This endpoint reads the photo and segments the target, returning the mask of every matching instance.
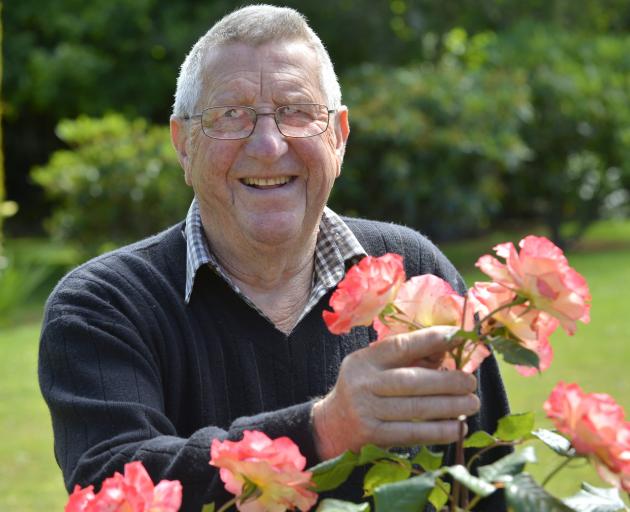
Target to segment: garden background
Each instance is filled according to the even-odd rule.
[[[343,170],[330,203],[340,213],[401,222],[425,233],[438,243],[460,268],[469,283],[480,277],[472,263],[496,243],[531,233],[549,236],[568,251],[569,260],[590,281],[593,297],[592,321],[572,338],[555,334],[556,360],[546,375],[525,379],[508,367],[503,371],[515,411],[535,410],[542,423],[541,405],[557,380],[578,381],[586,391],[608,392],[630,409],[630,128],[630,0],[288,0],[281,3],[303,11],[328,48],[339,75],[352,130]],[[0,3],[2,54],[0,196],[0,511],[61,510],[66,498],[53,454],[50,421],[37,387],[36,359],[43,302],[57,280],[68,270],[89,257],[164,228],[184,217],[190,198],[169,142],[167,127],[178,68],[190,46],[215,21],[238,5],[231,1],[158,0],[25,0]],[[573,494],[581,477],[600,482],[586,466],[578,476],[560,477],[552,488],[562,495]],[[538,448],[542,469],[531,468],[539,476],[550,469],[554,456]]]

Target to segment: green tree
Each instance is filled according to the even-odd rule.
[[[565,247],[579,239],[592,222],[602,217],[627,212],[629,204],[630,164],[626,151],[630,116],[630,35],[596,35],[558,30],[551,32],[542,24],[524,24],[498,38],[489,46],[484,66],[489,69],[502,69],[509,67],[522,70],[526,75],[531,92],[534,114],[532,122],[524,124],[521,131],[522,138],[533,153],[506,181],[505,214],[521,218],[540,218],[546,223],[555,241]]]
[[[181,219],[192,198],[192,192],[184,183],[183,174],[171,145],[168,128],[151,126],[143,119],[129,121],[120,115],[111,114],[101,118],[80,117],[75,120],[65,120],[58,125],[57,134],[71,149],[55,151],[47,165],[33,169],[33,178],[57,204],[52,217],[47,220],[47,227],[55,238],[73,242],[87,257],[154,233]]]
[[[433,237],[443,239],[477,232],[488,227],[500,210],[503,194],[502,176],[520,166],[531,155],[519,132],[521,124],[532,116],[529,93],[524,74],[510,70],[470,70],[454,58],[444,58],[438,63],[394,68],[366,65],[347,76],[344,82],[352,130],[341,179],[334,190],[333,200],[335,207],[345,212],[393,220],[416,227]]]
[[[50,206],[38,189],[28,184],[28,172],[33,165],[43,163],[66,143],[55,136],[55,127],[61,119],[85,115],[102,116],[111,111],[121,112],[128,118],[144,117],[154,123],[166,125],[179,64],[194,41],[216,20],[235,6],[233,2],[218,0],[212,2],[140,0],[59,0],[53,3],[27,0],[7,4],[5,11],[5,67],[11,71],[4,76],[7,195],[18,200],[28,197],[29,207],[21,210],[19,221],[28,226],[36,225]],[[561,78],[563,58],[574,62],[572,80],[580,74],[578,62],[587,63],[583,70],[587,79],[590,66],[603,69],[598,62],[573,55],[572,44],[588,50],[588,40],[622,40],[630,27],[630,3],[626,0],[469,0],[436,2],[432,0],[319,0],[315,2],[288,0],[284,3],[304,12],[329,49],[341,77],[350,85],[353,69],[370,62],[380,68],[413,68],[427,62],[440,67],[445,54],[465,67],[464,72],[489,73],[493,64],[497,76],[521,69],[540,85],[544,67],[550,67]],[[512,167],[504,173],[505,180],[486,179],[487,183],[497,183],[490,204],[479,203],[477,194],[464,195],[452,203],[466,206],[462,214],[451,213],[451,217],[467,216],[469,211],[482,211],[486,220],[469,224],[484,225],[505,206],[511,216],[543,215],[540,208],[529,208],[525,201],[501,200],[501,188],[524,189],[533,198],[525,180],[520,180],[524,167]],[[530,149],[537,169],[553,167],[538,158],[551,153],[541,145],[547,137],[535,137],[538,120],[519,133],[524,145]],[[588,154],[595,154],[606,170],[617,157],[602,156],[601,147],[585,147],[578,133],[579,156],[571,156],[573,174],[580,174],[578,162],[595,162]],[[514,35],[526,20],[548,33],[549,41],[536,47],[528,42],[526,29],[520,37]],[[549,109],[538,110],[545,100],[543,87],[535,87],[531,97],[537,120],[539,112],[552,112],[555,102],[549,99]],[[361,146],[370,139],[360,137],[357,124],[348,161],[350,169],[352,153],[367,154],[372,148]],[[615,204],[623,195],[615,184],[594,203]],[[417,158],[411,145],[399,146],[396,158],[416,165]],[[344,186],[335,199],[353,209],[355,192]],[[496,33],[496,46],[490,54],[483,50],[486,39]],[[596,94],[607,94],[607,88],[589,91],[587,84],[583,89],[594,98]],[[552,48],[560,34],[566,34],[559,50]],[[617,150],[620,132],[610,124]],[[622,57],[615,57],[623,70],[628,69]],[[531,58],[539,60],[534,73]],[[478,205],[464,205],[467,197]],[[372,199],[378,212],[380,199]],[[361,114],[353,107],[354,120]],[[611,61],[603,49],[603,61]],[[575,135],[567,131],[567,143]],[[506,43],[508,48],[502,52],[499,45]],[[551,130],[552,123],[541,127]]]

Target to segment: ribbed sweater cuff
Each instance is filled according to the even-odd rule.
[[[231,430],[259,430],[264,432],[271,438],[286,436],[293,440],[299,446],[301,453],[307,458],[307,468],[320,462],[317,454],[311,422],[311,413],[315,400],[306,402],[271,412],[261,413],[257,415],[240,418],[233,423]]]

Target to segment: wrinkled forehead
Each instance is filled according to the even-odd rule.
[[[320,66],[315,50],[306,43],[299,41],[268,42],[257,47],[242,43],[232,43],[214,47],[208,50],[203,62],[201,77],[202,91],[200,97],[205,104],[233,96],[256,97],[265,99],[275,99],[273,95],[303,97],[301,101],[325,102],[325,97],[321,87]]]

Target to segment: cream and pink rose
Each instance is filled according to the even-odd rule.
[[[306,460],[295,443],[287,437],[282,437],[272,440],[262,432],[254,431],[244,431],[243,439],[238,442],[213,440],[211,447],[211,457],[210,464],[220,468],[220,477],[228,491],[237,496],[241,494],[247,481],[256,485],[260,493],[257,498],[243,503],[237,502],[237,508],[243,512],[283,512],[288,509],[298,509],[304,512],[310,509],[317,500],[317,494],[312,491],[311,472],[304,471]]]
[[[570,266],[561,249],[544,237],[538,237],[529,235],[519,242],[520,254],[512,243],[504,243],[493,247],[498,257],[504,259],[505,263],[490,255],[479,257],[476,266],[495,281],[521,296],[528,298],[536,309],[542,310],[557,318],[564,329],[571,335],[575,332],[577,319],[587,324],[590,320],[590,295],[588,286],[584,278]]]
[[[469,300],[483,321],[481,325],[481,333],[485,335],[491,335],[501,326],[505,327],[509,332],[512,338],[517,340],[526,348],[536,353],[539,358],[539,371],[544,371],[549,367],[553,358],[553,351],[548,338],[558,326],[558,320],[546,313],[521,304],[505,307],[514,302],[517,297],[515,293],[506,287],[496,283],[478,282],[469,292]],[[537,373],[536,368],[518,365],[515,367],[522,375],[529,376]],[[492,313],[491,318],[485,318]]]
[[[560,432],[566,435],[570,440],[577,453],[587,456],[592,460],[600,476],[608,482],[630,493],[630,422],[626,421],[623,408],[617,404],[610,395],[598,393],[584,393],[577,384],[567,384],[560,382],[555,387],[544,405],[544,409],[547,415],[554,423]]]
[[[465,298],[456,293],[449,283],[436,276],[427,274],[413,277],[407,281],[401,286],[393,303],[393,312],[374,321],[374,327],[378,334],[379,340],[391,335],[403,333],[426,327],[440,325],[458,326],[467,329],[472,329],[474,324],[473,307],[469,304],[465,309]],[[475,371],[484,359],[490,355],[488,348],[482,343],[474,343],[466,340],[463,350],[463,360],[467,363],[463,365],[462,370],[471,373]],[[448,369],[455,369],[455,361],[451,353],[446,353],[441,367]]]
[[[330,305],[335,312],[324,311],[323,318],[329,330],[335,334],[339,334],[349,332],[351,328],[361,325],[366,326],[371,325],[387,304],[394,300],[398,289],[405,279],[405,274],[402,257],[397,254],[388,253],[380,257],[367,256],[349,270],[330,299]]]

